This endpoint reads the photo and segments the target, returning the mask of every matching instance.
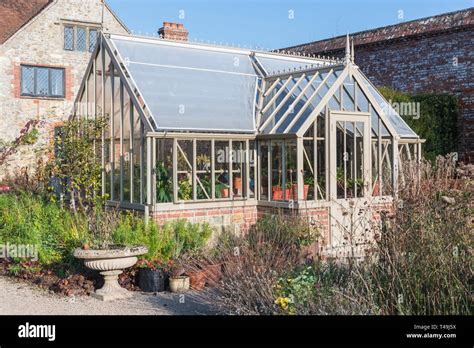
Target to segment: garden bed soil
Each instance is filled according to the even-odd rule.
[[[41,268],[38,262],[31,261],[23,262],[16,264],[8,260],[2,259],[4,260],[0,260],[0,275],[12,277],[28,283],[32,283],[38,286],[49,290],[53,292],[67,296],[80,296],[89,295],[93,292],[95,287],[100,286],[101,279],[91,274],[87,274],[75,273],[67,276],[61,277],[57,274],[61,269],[53,269]],[[13,267],[17,268],[15,274],[12,274],[11,268]]]
[[[25,282],[34,284],[40,287],[56,293],[71,297],[74,296],[88,296],[103,285],[103,280],[99,273],[85,269],[79,272],[62,276],[59,275],[65,272],[66,267],[62,266],[53,266],[49,268],[44,268],[36,261],[27,261],[19,263],[14,263],[10,260],[0,259],[0,275],[17,279]],[[138,277],[139,267],[135,266],[126,269],[119,276],[118,283],[124,288],[130,291],[141,291],[138,282]],[[212,287],[216,281],[220,279],[220,265],[218,265],[219,269],[217,273],[215,269],[203,271],[203,275],[208,286]],[[11,270],[12,267],[16,268],[14,275]],[[205,286],[196,286],[197,289],[201,289]]]

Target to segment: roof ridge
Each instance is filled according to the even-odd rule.
[[[232,50],[243,50],[248,51],[252,54],[266,54],[274,56],[304,60],[322,64],[325,63],[341,63],[340,59],[336,57],[327,57],[314,54],[302,54],[299,52],[286,51],[285,49],[270,49],[266,50],[262,46],[261,48],[257,47],[254,48],[250,47],[231,46],[227,45],[208,42],[202,42],[190,40],[186,41],[167,39],[156,36],[137,35],[136,33],[130,34],[125,34],[103,33],[109,37],[113,36],[126,39],[141,39],[150,40],[158,43],[163,42],[193,46],[197,49],[204,49],[208,48]]]
[[[438,18],[443,17],[447,17],[465,12],[466,14],[470,12],[474,11],[474,7],[470,7],[465,9],[443,13],[431,16],[428,16],[420,18],[402,22],[374,28],[370,29],[363,30],[355,32],[348,34],[352,37],[359,36],[362,34],[379,31],[380,30],[412,24],[416,22],[421,22],[426,20]],[[347,34],[342,34],[344,35],[340,35],[328,38],[312,41],[305,43],[292,46],[285,47],[284,49],[292,49],[307,46],[312,44],[326,42],[339,39],[345,38]]]

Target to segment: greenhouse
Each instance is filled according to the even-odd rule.
[[[341,209],[351,202],[363,201],[378,202],[395,195],[400,170],[406,160],[420,159],[422,141],[389,104],[353,62],[353,54],[348,41],[345,58],[340,60],[151,38],[110,34],[100,36],[75,103],[74,116],[87,118],[104,117],[107,122],[99,155],[103,168],[102,189],[110,204],[126,209],[140,210],[157,221],[180,217],[205,220],[220,226],[238,225],[242,229],[248,228],[264,212],[279,209],[294,209],[308,212],[321,222],[329,244],[342,220]]]

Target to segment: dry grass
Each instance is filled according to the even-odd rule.
[[[447,157],[440,157],[434,164],[424,161],[405,165],[398,196],[394,201],[390,212],[382,215],[383,222],[379,237],[371,247],[372,253],[361,261],[338,265],[317,261],[309,267],[304,264],[300,236],[306,234],[311,227],[305,218],[279,216],[272,220],[266,220],[245,236],[221,241],[217,259],[225,265],[223,277],[214,290],[206,295],[207,301],[216,305],[225,313],[240,314],[374,314],[425,315],[472,314],[472,301],[470,287],[473,281],[472,258],[473,203],[472,178],[458,177],[454,163]],[[289,305],[282,306],[274,302],[279,297],[290,299]]]

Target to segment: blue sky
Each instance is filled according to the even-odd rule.
[[[474,6],[474,0],[235,0],[106,0],[109,4],[134,33],[150,34],[157,31],[164,21],[173,21],[183,23],[190,33],[190,38],[207,41],[270,48],[279,48],[364,30],[466,8]]]

